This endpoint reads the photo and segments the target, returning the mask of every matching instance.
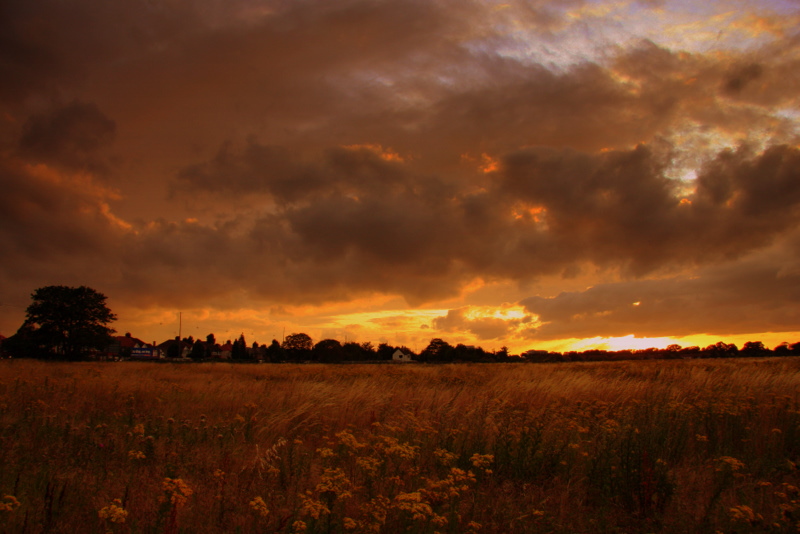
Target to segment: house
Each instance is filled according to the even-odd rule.
[[[221,359],[231,359],[233,351],[233,345],[229,339],[225,344],[221,345],[220,350],[220,355]]]
[[[400,349],[396,349],[392,356],[392,361],[399,362],[409,362],[413,361],[410,354],[407,354]]]
[[[177,338],[168,340],[158,345],[157,348],[163,355],[169,358],[188,358],[191,352],[192,346],[187,340],[180,340]]]
[[[106,351],[106,357],[115,358],[123,358],[146,359],[160,358],[161,354],[155,345],[155,343],[149,344],[137,338],[133,337],[129,332],[122,336],[113,336],[113,341]]]

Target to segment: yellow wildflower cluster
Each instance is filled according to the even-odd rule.
[[[433,515],[433,510],[430,505],[423,498],[421,492],[411,492],[409,493],[400,493],[395,498],[395,508],[410,513],[413,519],[417,521],[424,521]]]
[[[146,458],[146,456],[143,451],[130,450],[128,453],[128,458],[131,460],[142,460]]]
[[[325,447],[323,448],[318,448],[316,451],[322,459],[323,458],[329,458],[335,456],[334,451],[330,448]]]
[[[257,495],[253,500],[249,502],[250,508],[258,515],[263,518],[267,517],[269,515],[269,511],[263,498]]]
[[[379,496],[360,507],[365,519],[358,524],[363,532],[379,533],[386,522],[388,510],[391,506],[391,501],[384,496]]]
[[[342,469],[338,468],[334,469],[326,469],[322,475],[319,483],[316,488],[320,494],[326,494],[335,498],[344,499],[351,497],[352,493],[350,491],[352,484]]]
[[[716,471],[721,472],[737,472],[742,470],[745,466],[745,464],[739,460],[732,457],[724,456],[716,459]]]
[[[419,448],[418,446],[414,446],[407,443],[402,443],[395,438],[388,436],[380,436],[383,441],[382,447],[378,447],[384,453],[391,456],[395,456],[401,459],[409,460],[415,458],[417,455]]]
[[[307,526],[305,522],[301,521],[295,521],[292,525],[292,532],[295,533],[302,533],[306,532],[307,528]]]
[[[451,452],[444,449],[434,449],[434,455],[441,464],[445,466],[449,466],[453,464],[457,458],[456,454]]]
[[[315,499],[310,491],[304,493],[299,495],[302,502],[301,507],[301,514],[314,519],[319,519],[320,516],[324,514],[330,514],[330,510],[325,504],[320,501]]]
[[[487,468],[494,462],[494,455],[489,454],[483,455],[476,453],[470,458],[471,463],[475,468],[484,470],[488,475],[493,472]]]
[[[106,520],[112,523],[123,523],[127,520],[128,512],[123,507],[120,499],[114,499],[110,504],[99,510],[98,515],[100,519]]]
[[[346,448],[355,451],[365,447],[366,445],[359,442],[358,441],[353,434],[346,430],[340,432],[335,434],[338,439],[340,444]]]
[[[361,469],[370,477],[374,477],[377,476],[380,467],[382,463],[381,459],[370,456],[361,456],[356,458],[356,465]]]
[[[5,495],[1,501],[0,499],[0,511],[6,511],[11,512],[20,506],[20,504],[16,497],[11,495]]]
[[[140,423],[140,424],[135,425],[132,431],[133,434],[139,436],[143,436],[145,432],[144,427],[144,425]]]
[[[458,497],[464,492],[468,491],[471,484],[475,483],[476,479],[474,474],[470,471],[466,471],[456,468],[451,468],[450,472],[447,478],[440,480],[429,480],[425,488],[421,490],[431,503],[441,503]]]
[[[193,490],[180,478],[174,479],[166,477],[162,483],[162,487],[165,495],[162,499],[167,502],[169,502],[175,506],[181,506],[186,503],[188,497],[193,494]]]
[[[730,508],[730,512],[731,520],[739,522],[748,522],[752,524],[763,521],[763,517],[759,514],[756,514],[751,507],[744,505],[741,505]]]

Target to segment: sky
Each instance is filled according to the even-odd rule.
[[[107,296],[117,331],[158,343],[175,335],[269,342],[300,331],[319,339],[403,345],[420,352],[432,338],[518,353],[527,350],[617,349],[762,341],[769,347],[800,340],[800,8],[798,0],[535,0],[510,2],[455,0],[0,0],[0,334],[11,336],[21,324],[33,290],[46,285],[90,286]]]

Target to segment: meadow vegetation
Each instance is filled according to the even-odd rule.
[[[538,364],[360,365],[284,364],[277,365],[110,363],[60,363],[23,360],[0,360],[0,533],[156,533],[203,532],[412,533],[797,532],[800,525],[800,358],[786,358]]]

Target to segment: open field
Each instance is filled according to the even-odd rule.
[[[800,358],[756,360],[661,361],[524,365],[273,365],[105,363],[49,363],[20,360],[0,362],[0,532],[172,533],[183,532],[452,532],[666,532],[797,532],[800,519]]]

